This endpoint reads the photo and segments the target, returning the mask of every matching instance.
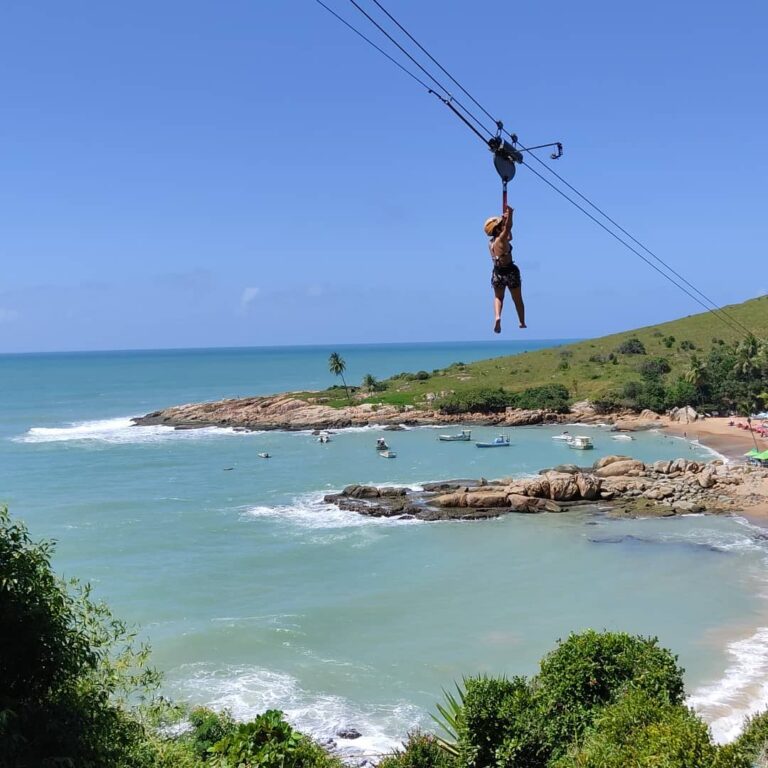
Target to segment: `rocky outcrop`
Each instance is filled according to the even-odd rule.
[[[445,415],[426,406],[422,409],[409,406],[365,403],[336,408],[322,403],[321,393],[308,397],[298,397],[291,393],[281,395],[231,399],[205,403],[194,403],[169,407],[134,419],[134,424],[139,426],[162,425],[183,429],[189,429],[214,426],[253,430],[274,430],[339,429],[352,426],[381,425],[386,429],[398,429],[404,425],[434,424],[438,423],[515,426],[554,423],[566,420],[566,415],[540,410],[507,409],[506,413]]]
[[[544,470],[538,476],[489,482],[483,479],[474,481],[458,480],[427,484],[421,491],[398,488],[352,485],[337,494],[329,494],[324,499],[344,509],[371,516],[415,518],[427,521],[485,519],[512,513],[559,513],[578,505],[598,505],[615,516],[665,516],[706,511],[713,513],[739,511],[751,489],[763,487],[768,479],[768,470],[745,466],[726,466],[720,460],[705,464],[683,458],[649,464],[623,456],[608,456],[599,460],[589,469],[568,466],[569,471]]]

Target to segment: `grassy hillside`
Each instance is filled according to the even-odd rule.
[[[386,380],[384,390],[364,398],[370,402],[386,402],[398,404],[424,403],[425,394],[474,389],[478,387],[502,388],[515,392],[528,388],[552,384],[562,384],[569,390],[572,401],[597,398],[620,387],[630,380],[640,380],[640,367],[651,359],[664,358],[672,369],[666,376],[671,380],[689,369],[692,356],[705,357],[717,340],[735,342],[742,336],[712,313],[706,312],[665,323],[584,341],[517,355],[493,358],[465,365],[458,361],[444,370],[421,373],[421,379],[403,375]],[[748,328],[759,338],[768,338],[768,295],[724,308],[727,313]],[[639,339],[645,350],[645,354],[627,354],[620,351],[622,343],[634,338]],[[328,392],[328,403],[345,403],[343,393],[334,388]]]

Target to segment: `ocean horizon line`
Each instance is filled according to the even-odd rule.
[[[58,350],[39,350],[8,352],[0,351],[0,358],[36,357],[66,355],[93,355],[204,352],[244,351],[253,350],[302,350],[335,348],[348,349],[363,349],[424,346],[425,347],[467,345],[499,346],[540,344],[553,345],[576,343],[585,339],[578,338],[490,339],[473,340],[411,341],[362,342],[335,342],[304,344],[249,345],[219,346],[206,346],[142,348],[138,347]]]

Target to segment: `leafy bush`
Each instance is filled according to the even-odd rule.
[[[233,733],[237,727],[229,712],[225,710],[218,713],[203,707],[197,707],[190,712],[188,719],[192,730],[185,737],[197,757],[203,760],[208,758],[210,748],[219,741]]]
[[[596,716],[594,726],[586,732],[584,739],[570,748],[567,755],[553,763],[553,768],[657,768],[707,768],[715,765],[717,749],[711,742],[707,726],[686,707],[665,701],[640,690],[630,690],[613,704],[606,707]]]
[[[665,347],[670,348],[673,346],[676,340],[674,336],[670,335],[668,336],[663,338],[662,343],[663,343]]]
[[[533,767],[538,764],[536,756],[540,751],[539,739],[536,732],[532,696],[528,682],[523,677],[516,677],[510,680],[503,678],[469,677],[465,682],[464,707],[462,715],[459,719],[459,763],[467,768],[483,768],[494,765],[524,765]]]
[[[512,395],[501,389],[475,388],[454,393],[441,399],[437,403],[440,411],[445,414],[453,414],[477,412],[482,413],[493,413],[502,412],[512,404]]]
[[[632,337],[622,342],[616,349],[617,353],[629,355],[643,355],[647,353],[642,342],[636,337]]]
[[[310,739],[292,728],[285,720],[282,712],[275,710],[269,710],[251,721],[240,725],[211,747],[208,765],[215,768],[341,768],[341,761],[332,757]]]
[[[616,361],[615,353],[612,352],[607,354],[596,354],[589,357],[589,362],[603,364]]]
[[[551,384],[538,387],[527,388],[521,392],[512,394],[510,406],[518,408],[532,410],[537,409],[544,409],[557,412],[567,412],[570,397],[568,389],[563,384]]]
[[[692,341],[686,340],[681,341],[679,346],[680,350],[685,351],[692,351],[696,349],[696,345]]]
[[[614,701],[621,693],[630,688],[638,689],[657,699],[674,704],[683,703],[683,670],[677,665],[677,658],[665,649],[659,647],[655,638],[645,638],[624,633],[587,631],[579,634],[573,634],[542,660],[539,674],[533,682],[536,702],[540,715],[544,742],[553,756],[561,755],[569,743],[582,734],[591,723],[598,708]]]
[[[601,415],[611,413],[619,409],[621,405],[620,400],[621,395],[614,392],[610,392],[605,394],[602,396],[595,399],[591,402],[596,414]]]
[[[391,754],[384,757],[378,764],[378,768],[453,768],[457,765],[455,758],[444,750],[433,736],[418,732],[409,734],[407,742],[403,745],[405,750],[397,750]]]
[[[747,719],[743,731],[733,744],[733,749],[750,761],[756,760],[764,754],[768,745],[768,710]]]
[[[431,377],[430,373],[424,370],[421,370],[415,373],[415,379],[420,381],[427,380]]]
[[[0,765],[23,766],[70,763],[76,765],[140,768],[154,763],[155,751],[142,724],[123,704],[130,695],[140,699],[153,693],[158,681],[157,673],[146,668],[148,649],[135,647],[133,634],[101,604],[91,601],[89,588],[72,581],[66,583],[56,577],[50,567],[51,543],[33,543],[24,524],[12,521],[6,508],[0,508],[0,689]]]
[[[643,362],[640,367],[640,372],[643,377],[648,378],[658,377],[668,373],[671,371],[671,367],[667,359],[662,357],[654,357],[644,361]]]
[[[698,393],[695,386],[681,378],[680,378],[666,389],[666,408],[682,407],[688,405],[696,405],[699,401]]]

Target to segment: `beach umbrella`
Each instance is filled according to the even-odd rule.
[[[755,454],[754,458],[758,459],[762,461],[768,461],[768,450],[766,450],[759,453]]]
[[[760,454],[759,453],[755,448],[752,449],[743,455],[749,457],[756,457]]]

